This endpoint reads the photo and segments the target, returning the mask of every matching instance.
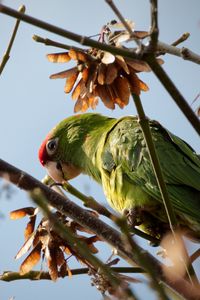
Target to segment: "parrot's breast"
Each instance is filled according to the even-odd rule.
[[[121,213],[122,213],[126,210],[132,209],[136,207],[139,207],[151,209],[155,206],[155,201],[146,193],[138,185],[133,183],[125,174],[123,174],[121,166],[118,166],[109,173],[102,170],[101,175],[103,189],[106,197],[108,201],[112,208]]]

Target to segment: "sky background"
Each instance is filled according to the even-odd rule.
[[[47,53],[56,52],[61,50],[35,43],[31,38],[35,34],[50,38],[63,43],[74,44],[73,42],[27,24],[21,23],[14,45],[11,52],[11,56],[0,79],[0,136],[2,136],[0,152],[1,158],[40,179],[44,177],[45,171],[39,163],[37,155],[39,146],[49,130],[64,118],[73,114],[73,103],[69,95],[64,94],[64,80],[50,80],[49,75],[65,69],[70,66],[49,63],[45,57]],[[26,7],[26,13],[40,19],[76,33],[88,36],[99,33],[102,26],[116,17],[104,1],[76,0],[71,1],[65,0],[52,1],[26,0],[24,2],[7,0],[2,3],[16,9],[23,3]],[[70,279],[62,279],[55,283],[45,281],[35,282],[23,281],[8,283],[0,282],[0,300],[6,300],[14,296],[16,300],[35,299],[66,299],[75,300],[85,296],[89,299],[101,299],[101,295],[90,284],[89,276],[81,276]],[[200,54],[200,0],[160,0],[159,5],[159,16],[160,40],[170,44],[185,32],[189,32],[191,36],[183,45]],[[154,75],[150,73],[140,74],[140,78],[148,84],[150,91],[142,94],[142,100],[146,114],[151,118],[156,119],[171,131],[187,141],[196,151],[200,152],[199,137]],[[0,274],[5,270],[18,270],[19,266],[23,259],[15,262],[14,257],[23,243],[23,231],[26,220],[13,221],[9,220],[9,212],[18,208],[32,205],[26,194],[13,187],[14,194],[12,198],[8,200],[4,192],[0,194],[0,210],[2,214],[0,218]],[[164,68],[190,104],[200,92],[200,69],[198,65],[183,60],[174,56],[164,55]],[[150,22],[150,10],[149,1],[145,0],[114,1],[122,13],[126,18],[134,21],[136,25],[136,30],[148,30]],[[72,182],[77,188],[94,196],[102,203],[107,203],[100,187],[85,176],[80,176]],[[0,58],[2,57],[7,46],[15,22],[12,18],[0,14]],[[106,109],[101,102],[95,111],[114,117],[119,117],[130,114],[136,114],[135,106],[131,103],[124,109],[117,108],[113,111]],[[147,290],[143,285],[139,284],[133,287],[141,298],[145,300],[148,292],[148,299],[156,299],[155,295]],[[110,252],[110,248],[101,247],[101,257],[108,258]],[[73,258],[69,264],[71,268],[78,266]],[[147,243],[142,241],[141,245],[147,249]]]

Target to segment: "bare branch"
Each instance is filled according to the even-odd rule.
[[[187,33],[183,33],[181,37],[180,37],[170,45],[175,46],[176,46],[185,41],[190,37],[190,33],[186,32]]]
[[[73,49],[77,51],[82,50],[81,48],[76,47],[69,45],[57,42],[47,38],[42,38],[42,37],[37,35],[33,35],[33,37],[32,37],[35,42],[41,43],[47,46],[51,46],[56,47],[67,50]]]
[[[66,196],[64,197],[42,183],[30,175],[0,159],[0,177],[5,179],[22,189],[29,192],[33,191],[36,188],[40,188],[45,197],[48,199],[48,203],[60,211],[60,212],[76,221],[78,223],[94,232],[98,236],[109,243],[112,246],[116,248],[119,253],[122,253],[122,256],[132,260],[132,264],[135,265],[134,254],[129,252],[125,251],[123,243],[120,236],[119,232],[114,229],[99,219],[93,216],[86,210],[69,200]],[[156,264],[157,260],[152,256],[150,255],[152,262]],[[158,265],[158,270],[162,273],[159,263]]]
[[[158,38],[159,33],[158,22],[158,7],[157,0],[150,0],[151,6],[151,25],[150,36],[149,47],[148,45],[149,51],[154,51],[154,53],[156,53]]]
[[[132,30],[130,26],[129,26],[119,10],[118,9],[112,0],[105,0],[105,1],[111,8],[115,13],[116,15],[124,26],[125,28],[128,32],[131,38],[132,34]]]
[[[166,53],[174,55],[182,58],[185,60],[191,61],[197,64],[200,64],[200,55],[199,55],[195,53],[189,49],[185,47],[179,48],[175,47],[172,43],[172,45],[169,45],[165,43],[159,41],[157,47],[157,51],[164,53]]]
[[[136,38],[135,37],[134,33],[132,29],[129,24],[128,24],[123,16],[117,7],[112,0],[105,0],[105,1],[111,8],[119,19],[124,26],[127,31],[128,31],[130,38],[134,40],[139,47],[141,44],[141,42]]]
[[[118,218],[117,216],[113,214],[102,205],[96,201],[93,197],[89,196],[87,196],[82,193],[74,187],[68,182],[64,182],[66,183],[61,184],[61,186],[64,190],[68,192],[72,195],[83,201],[85,207],[91,208],[92,209],[96,211],[100,214],[105,216],[110,219],[114,221]],[[53,181],[48,175],[43,181],[43,183],[47,185],[53,187],[51,186],[57,185],[57,183],[53,183]]]
[[[15,39],[18,28],[20,23],[20,19],[19,18],[16,22],[11,38],[6,51],[4,55],[3,54],[3,58],[0,65],[0,76],[1,74],[2,73],[5,66],[10,57],[10,52]],[[22,5],[22,7],[21,5],[18,11],[21,13],[24,13],[25,11],[25,6]]]
[[[146,57],[145,59],[151,68],[154,73],[165,88],[171,96],[177,105],[191,124],[198,134],[200,135],[200,122],[198,118],[193,111],[181,93],[177,88],[173,82],[164,70],[157,62],[152,56],[147,53],[146,52]]]
[[[0,280],[3,281],[9,282],[17,280],[22,280],[26,279],[31,280],[51,280],[51,278],[48,272],[40,271],[34,271],[26,272],[28,273],[21,275],[19,272],[5,271],[0,275]],[[128,274],[139,273],[144,273],[143,269],[142,269],[138,267],[112,267],[111,270],[117,273],[124,273]],[[75,275],[87,274],[89,271],[89,269],[87,268],[77,268],[79,269],[74,269],[70,270],[72,275],[74,276]],[[61,278],[66,277],[70,275],[67,272],[64,276],[60,274],[57,276]]]
[[[85,210],[81,208],[77,205],[64,197],[63,197],[39,181],[28,174],[20,170],[4,161],[0,159],[0,176],[6,180],[11,182],[20,188],[26,191],[32,191],[36,188],[40,188],[42,192],[48,200],[48,203],[57,209],[63,214],[68,216],[74,220],[78,223],[92,231],[118,251],[119,255],[126,259],[131,265],[135,266],[135,262],[138,262],[138,258],[136,254],[128,249],[124,246],[124,242],[120,235],[118,231],[113,228],[102,221],[94,217]],[[144,251],[141,247],[137,246],[140,252],[144,254],[154,267],[156,277],[177,292],[182,295],[185,299],[192,300],[200,299],[200,293],[199,289],[192,286],[184,279],[180,278],[175,281],[171,282],[170,279],[165,277],[162,270],[162,264],[155,258],[150,254]],[[146,266],[141,266],[145,270],[146,270]]]
[[[152,137],[149,125],[149,123],[148,119],[145,114],[143,108],[140,98],[138,95],[133,94],[133,99],[138,113],[139,119],[139,123],[140,123],[148,150],[152,165],[161,195],[165,209],[169,224],[171,230],[174,235],[177,227],[177,222],[175,214],[170,200],[168,194],[167,189],[162,172],[157,154],[155,148]]]
[[[142,60],[146,58],[139,54],[132,50],[128,49],[120,48],[109,45],[95,41],[90,38],[76,34],[40,20],[32,17],[28,15],[25,15],[19,12],[4,5],[0,4],[0,13],[3,13],[12,17],[17,18],[25,22],[54,33],[63,37],[70,39],[83,45],[93,47],[110,52],[117,55],[121,55],[129,58]],[[172,48],[173,46],[168,45],[161,42],[159,42],[159,46],[157,50],[165,52],[171,54],[179,56],[180,49],[176,52],[176,47]],[[188,49],[187,54],[183,58],[199,64],[200,56]],[[36,40],[39,42],[47,43],[47,45],[51,45],[51,40],[45,38],[44,41],[40,40]],[[68,46],[65,47],[63,44],[59,43],[61,48],[68,49]],[[53,47],[57,45],[52,44]]]
[[[5,271],[0,275],[0,280],[3,281],[9,282],[18,280],[22,280],[26,279],[31,280],[51,280],[51,278],[48,272],[40,271],[30,271],[25,274],[21,275],[19,272]],[[72,275],[76,275],[87,274],[89,270],[88,268],[82,268],[78,269],[74,269],[70,270]],[[67,272],[64,276],[61,276],[61,274],[58,274],[58,277],[64,277],[69,276]]]
[[[43,29],[56,34],[74,41],[79,43],[82,45],[88,46],[96,48],[110,52],[117,55],[120,55],[131,58],[140,59],[139,55],[128,49],[121,48],[112,46],[104,43],[98,42],[92,39],[63,29],[48,23],[32,17],[28,15],[25,15],[19,12],[4,5],[0,4],[0,13],[2,13],[21,20],[25,22]]]

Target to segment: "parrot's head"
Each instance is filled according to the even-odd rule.
[[[71,117],[66,119],[61,122],[54,128],[50,132],[42,143],[39,149],[39,154],[38,152],[39,159],[42,165],[46,168],[49,175],[55,182],[61,183],[66,180],[69,180],[77,176],[81,173],[81,168],[74,163],[77,161],[76,156],[77,145],[76,141],[78,140],[77,138],[76,128],[79,126],[75,126],[75,120]],[[80,136],[79,140],[81,140]]]
[[[107,124],[113,122],[114,118],[109,118],[98,114],[88,113],[76,115],[67,118],[60,122],[56,127],[52,129],[43,142],[39,150],[39,159],[42,165],[46,168],[49,175],[55,182],[61,183],[66,180],[69,180],[77,176],[81,173],[87,174],[96,178],[100,176],[97,169],[96,171],[92,158],[98,146],[99,141],[105,131],[109,128]]]

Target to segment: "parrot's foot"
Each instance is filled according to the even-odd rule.
[[[127,221],[129,226],[132,227],[138,226],[142,224],[144,220],[144,212],[145,212],[143,208],[139,207],[137,207],[127,210],[124,211],[124,215],[127,217]]]
[[[163,222],[151,214],[151,211],[146,209],[142,207],[136,207],[138,208],[133,208],[129,210],[124,211],[125,216],[126,214],[128,224],[130,228],[134,228],[136,226],[140,227],[138,229],[142,231],[151,237],[156,239],[158,241],[151,241],[151,239],[149,239],[151,247],[152,246],[158,246],[160,243],[160,241],[169,229],[167,225]]]

